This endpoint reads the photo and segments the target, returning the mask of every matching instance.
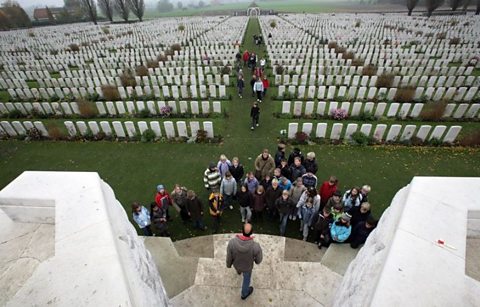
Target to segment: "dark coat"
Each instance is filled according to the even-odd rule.
[[[279,213],[284,214],[288,214],[294,209],[295,205],[293,201],[289,196],[286,201],[285,199],[284,201],[283,197],[279,197],[275,202],[275,205],[279,212]]]
[[[294,150],[289,156],[288,161],[288,165],[292,165],[294,163],[294,159],[295,157],[299,157],[301,158],[301,162],[303,165],[304,161],[304,157],[301,151],[297,150],[297,152],[294,148]]]
[[[290,168],[291,176],[289,179],[293,182],[299,177],[300,177],[306,173],[305,167],[302,165],[296,167],[294,163]]]
[[[304,166],[306,170],[306,172],[310,172],[314,174],[316,174],[318,170],[318,166],[316,161],[314,158],[313,160],[305,159],[304,164]]]
[[[253,207],[254,211],[258,212],[262,212],[264,210],[266,203],[265,193],[260,194],[256,193],[254,193],[253,196]]]
[[[275,155],[275,159],[274,157],[276,167],[280,167],[281,164],[281,160],[286,158],[285,153],[286,152],[278,150]]]
[[[193,198],[195,199],[187,199],[186,204],[187,209],[190,214],[191,219],[195,220],[201,217],[203,212],[203,206],[201,202],[198,198],[198,197]]]
[[[271,186],[266,190],[265,194],[266,202],[268,208],[270,209],[274,208],[275,204],[275,202],[282,194],[282,190],[278,187],[274,190],[272,186]]]
[[[354,227],[359,223],[362,222],[365,222],[369,216],[370,216],[371,212],[370,210],[365,213],[362,213],[360,210],[360,206],[356,206],[358,207],[353,207],[347,212],[352,216],[350,222],[353,228]]]
[[[369,235],[374,229],[376,227],[368,228],[366,227],[365,222],[361,222],[363,223],[359,223],[353,228],[352,233],[350,237],[350,241],[352,245],[357,246],[361,244],[366,243],[365,242]]]
[[[243,177],[244,173],[244,168],[242,164],[238,164],[236,168],[233,164],[229,166],[229,170],[233,177],[237,182],[237,183],[241,182],[241,178]]]
[[[243,192],[240,190],[239,190],[236,195],[240,206],[245,208],[246,207],[252,207],[253,203],[253,199],[252,192],[251,194],[248,190],[244,192]]]

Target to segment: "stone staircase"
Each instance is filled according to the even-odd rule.
[[[240,290],[242,278],[234,269],[227,269],[225,262],[227,244],[234,234],[219,234],[192,238],[173,243],[169,238],[145,237],[145,244],[151,253],[160,273],[172,306],[236,306],[242,304],[257,306],[326,306],[330,305],[336,290],[348,265],[358,252],[347,245],[333,245],[327,249],[319,250],[315,244],[278,236],[256,234],[255,239],[262,246],[264,257],[263,262],[254,268],[251,285],[255,287],[254,294],[245,301],[240,300]]]

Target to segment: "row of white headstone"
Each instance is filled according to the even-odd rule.
[[[422,125],[417,129],[417,125],[404,125],[394,124],[389,126],[385,124],[377,124],[374,129],[372,124],[362,124],[359,130],[359,125],[355,123],[348,123],[344,132],[343,131],[344,124],[340,123],[334,123],[331,127],[329,138],[333,140],[339,140],[341,139],[350,140],[353,133],[359,131],[366,135],[374,138],[375,140],[389,142],[410,140],[414,136],[423,141],[435,139],[442,141],[444,143],[453,143],[457,137],[462,128],[461,126],[450,126],[447,132],[447,126],[443,125],[438,125],[433,127],[430,125]],[[301,130],[299,130],[299,123],[289,123],[287,135],[289,139],[294,139],[297,132],[301,131],[310,136],[313,136],[313,123],[303,123]],[[318,123],[314,135],[318,138],[327,138],[328,123]],[[388,132],[385,137],[387,130]]]
[[[276,85],[329,85],[360,86],[375,86],[383,72],[380,72],[373,76],[363,75],[363,77],[361,72],[355,75],[327,74],[325,75],[321,73],[318,75],[313,74],[307,75],[308,74],[299,75],[295,74],[290,76],[287,71],[282,75],[275,74],[274,79]],[[452,76],[440,75],[442,76],[406,75],[395,75],[391,83],[392,87],[406,86],[425,87],[477,86],[480,85],[480,78],[475,76]]]
[[[74,137],[79,135],[84,136],[90,132],[94,135],[98,135],[99,133],[103,133],[108,136],[114,135],[119,138],[135,137],[144,133],[148,128],[154,132],[157,139],[163,136],[169,139],[176,137],[196,137],[199,130],[205,130],[207,138],[214,138],[213,122],[209,121],[200,122],[198,121],[179,121],[175,122],[169,121],[162,122],[154,121],[140,121],[136,123],[132,121],[124,121],[126,122],[116,121],[111,122],[105,121],[88,121],[87,123],[83,121],[65,121],[64,124],[70,137]],[[33,128],[37,128],[43,137],[49,137],[49,133],[44,124],[40,121],[11,121],[0,121],[0,133],[10,137],[15,137],[19,135],[26,135],[28,130]],[[187,126],[188,122],[189,128]]]
[[[121,99],[125,99],[136,97],[152,96],[156,98],[174,99],[207,98],[215,98],[224,99],[228,98],[225,85],[209,85],[208,87],[205,85],[189,85],[191,86],[183,85],[179,86],[175,85],[169,86],[153,86],[151,87],[147,85],[143,87],[139,86],[131,87],[132,86],[124,87],[120,86],[116,87]],[[71,95],[76,98],[87,98],[91,95],[97,95],[101,98],[104,98],[102,87],[74,88],[63,87],[65,88],[56,87],[54,88],[27,88],[23,89],[19,88],[15,89],[9,88],[7,91],[10,97],[14,101],[27,101],[33,99],[41,99],[48,100],[55,96],[61,99]]]
[[[329,100],[346,98],[358,100],[373,100],[373,99],[393,101],[398,90],[402,88],[387,88],[383,87],[379,88],[375,87],[337,86],[298,86],[291,85],[287,87],[282,85],[278,87],[277,98],[283,98],[286,94],[297,99],[325,99]],[[418,101],[423,99],[435,101],[439,101],[443,99],[448,100],[452,100],[456,102],[471,102],[479,93],[479,87],[469,87],[440,87],[436,88],[432,87],[416,87],[413,100]]]
[[[203,114],[205,115],[213,113],[222,114],[221,101],[200,101],[202,102],[194,101],[166,101],[134,101],[118,101],[114,102],[110,101],[104,102],[98,100],[95,104],[100,116],[108,115],[112,117],[137,114],[147,109],[151,115],[164,115],[165,112],[162,113],[162,109],[166,106],[170,107],[172,113],[179,113],[181,114],[190,113],[194,115]],[[31,103],[27,102],[23,103],[13,103],[9,102],[5,103],[0,103],[0,114],[6,115],[10,112],[17,110],[24,116],[37,114],[57,116],[61,116],[82,115],[77,102],[37,102]]]
[[[292,111],[292,101],[283,101],[282,106],[282,114],[292,114],[298,117],[303,116],[307,117],[313,115],[315,110],[315,114],[322,116],[330,116],[334,110],[341,109],[345,110],[348,116],[358,116],[366,113],[371,114],[378,118],[385,117],[399,117],[403,119],[407,118],[418,118],[425,104],[423,103],[389,103],[381,102],[377,103],[369,102],[365,103],[361,102],[345,102],[339,103],[335,101],[328,102],[322,101],[317,102],[311,101],[304,102],[302,101],[294,101]],[[445,118],[453,117],[455,119],[465,118],[472,119],[476,117],[480,117],[480,103],[469,104],[463,103],[461,104],[447,104],[443,116]]]
[[[65,121],[64,123],[70,136],[73,137],[80,135],[85,136],[90,130],[94,136],[102,132],[106,134],[104,135],[111,136],[113,132],[117,138],[136,137],[138,134],[142,135],[147,129],[151,129],[154,132],[157,139],[163,136],[169,139],[176,137],[196,137],[199,130],[205,130],[207,138],[214,138],[213,122],[209,121],[200,122],[198,121],[176,121],[178,122],[168,121],[160,122],[156,121],[140,121],[136,123],[132,121],[124,121],[126,122],[115,121],[111,122],[105,121],[95,122],[97,121],[89,121],[86,123],[83,121],[78,121],[74,122],[70,121]],[[187,127],[187,123],[189,124],[189,128]],[[201,129],[200,123],[203,125]],[[161,122],[163,124],[163,130],[162,127]]]

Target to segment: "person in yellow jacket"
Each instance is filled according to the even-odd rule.
[[[219,226],[220,222],[220,218],[223,212],[223,197],[219,191],[215,190],[210,194],[209,199],[209,210],[213,220],[213,233],[217,233],[218,231]]]

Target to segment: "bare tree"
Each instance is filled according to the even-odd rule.
[[[449,3],[452,9],[452,11],[456,11],[457,8],[460,7],[463,1],[461,0],[450,0],[450,3]]]
[[[131,10],[136,17],[137,17],[141,22],[145,11],[145,5],[144,0],[128,0],[128,4]]]
[[[426,0],[425,3],[425,5],[427,9],[427,17],[431,17],[432,14],[434,10],[441,6],[443,4],[444,0]]]
[[[130,10],[129,6],[127,2],[129,0],[114,0],[115,8],[115,9],[118,14],[123,20],[127,22],[129,18]]]
[[[111,21],[109,22],[113,22],[113,0],[98,0],[98,5],[103,15],[109,19]]]
[[[97,13],[96,4],[95,0],[82,0],[82,5],[92,21],[96,26],[97,24]]]
[[[407,0],[407,6],[408,12],[408,16],[411,16],[413,10],[417,5],[419,1],[420,0]]]

